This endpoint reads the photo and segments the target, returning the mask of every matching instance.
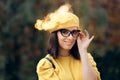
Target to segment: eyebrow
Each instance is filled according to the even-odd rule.
[[[79,30],[77,29],[70,30],[68,29],[60,29],[62,30],[66,30],[70,31]]]

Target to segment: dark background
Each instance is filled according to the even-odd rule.
[[[92,43],[90,44],[89,51],[93,56],[97,64],[98,70],[100,71],[102,80],[119,80],[120,78],[120,26],[120,0],[0,0],[0,80],[37,80],[36,70],[36,66],[38,62],[42,57],[46,55],[46,44],[49,36],[47,32],[43,31],[39,31],[34,28],[35,23],[37,18],[43,19],[44,16],[48,13],[53,11],[66,1],[70,3],[71,3],[74,13],[79,16],[80,20],[80,23],[88,30],[91,35],[95,35],[95,37]]]

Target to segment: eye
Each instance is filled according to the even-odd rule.
[[[80,30],[73,30],[72,33],[75,34],[79,34]]]
[[[63,34],[69,34],[70,31],[65,29],[62,29],[61,32]]]
[[[73,36],[76,37],[79,35],[80,30],[73,30],[72,33]]]

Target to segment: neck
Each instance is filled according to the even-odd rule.
[[[68,50],[63,49],[59,49],[59,56],[65,56],[63,57],[68,56],[70,55],[70,51]]]

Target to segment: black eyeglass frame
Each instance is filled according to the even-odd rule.
[[[65,29],[61,29],[57,31],[61,31],[60,32],[63,37],[69,37],[71,33],[72,37],[77,38],[79,36],[80,30],[72,30],[72,31]],[[66,35],[65,35],[63,31],[66,31],[67,32]]]

